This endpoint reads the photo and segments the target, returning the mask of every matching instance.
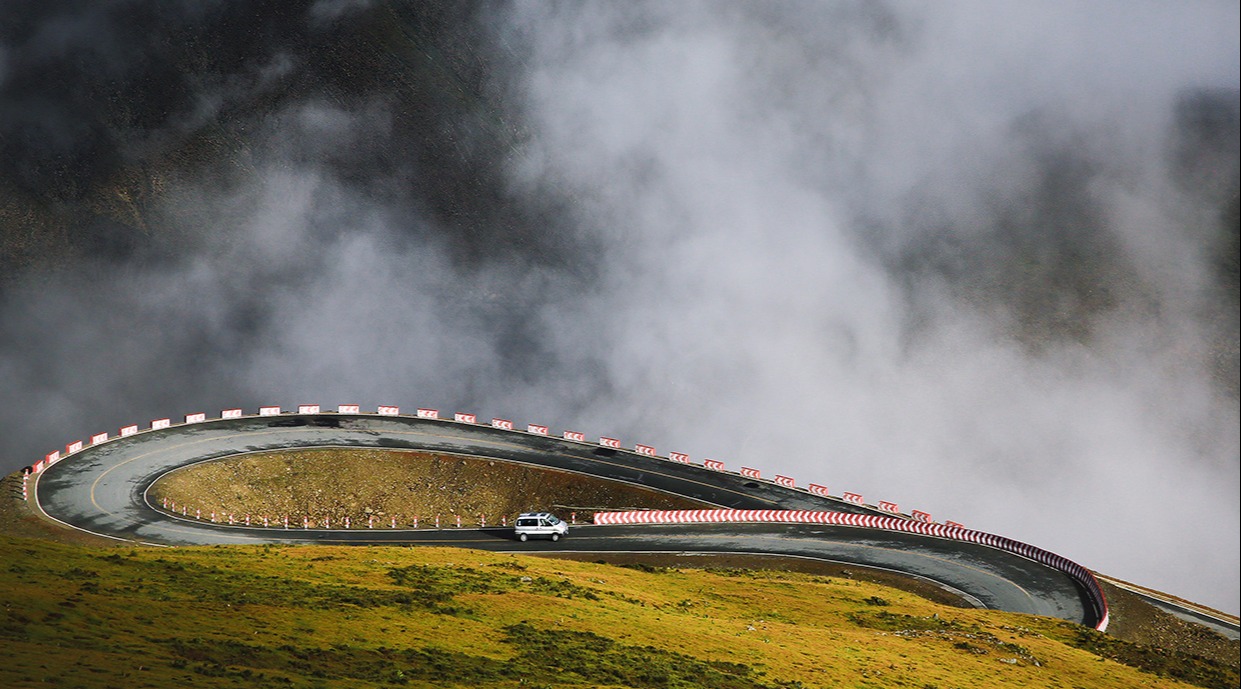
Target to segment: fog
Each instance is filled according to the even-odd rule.
[[[8,260],[0,292],[0,461],[12,471],[69,442],[128,423],[236,406],[357,403],[473,412],[637,442],[824,485],[1044,547],[1098,571],[1237,614],[1239,553],[1236,248],[1238,9],[1235,3],[742,3],[481,5],[443,19],[437,36],[465,36],[486,58],[484,68],[423,50],[453,78],[426,90],[392,77],[349,93],[309,87],[326,69],[315,51],[386,15],[386,3],[319,2],[282,12],[212,72],[160,75],[164,44],[137,38],[148,13],[178,34],[224,36],[236,9],[135,3],[104,11],[89,4],[13,20],[0,43],[0,141],[6,153],[6,198],[48,192],[56,205],[94,208],[93,222],[43,231],[39,246],[65,260]],[[153,181],[136,223],[79,186],[93,179],[106,187],[136,168]],[[31,75],[42,68],[71,80],[110,79],[133,104],[131,110],[80,99]],[[215,126],[233,147],[180,165],[174,144]],[[23,257],[27,239],[8,233],[6,255]]]

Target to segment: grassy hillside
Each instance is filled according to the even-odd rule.
[[[1059,620],[943,606],[907,592],[845,577],[731,568],[697,570],[643,565],[620,566],[453,549],[381,547],[292,547],[101,548],[0,536],[0,597],[5,607],[0,629],[9,660],[0,668],[0,686],[163,687],[173,686],[410,687],[981,687],[1189,687],[1173,675],[1203,686],[1237,686],[1236,669],[1175,653],[1156,653]],[[1121,664],[1137,658],[1148,665],[1147,671]]]

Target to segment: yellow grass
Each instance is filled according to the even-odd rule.
[[[1058,620],[943,606],[905,592],[865,582],[805,574],[742,570],[639,569],[451,548],[349,547],[228,547],[95,549],[10,538],[0,540],[5,564],[0,579],[7,620],[1,630],[10,659],[0,670],[0,686],[175,686],[389,686],[520,686],[521,677],[480,676],[479,681],[399,677],[400,659],[368,676],[346,660],[391,649],[426,649],[464,654],[479,662],[520,670],[531,662],[509,638],[510,625],[524,623],[546,635],[580,631],[617,654],[658,652],[673,665],[722,662],[748,666],[747,687],[1088,687],[1092,689],[1189,686],[1105,660],[1061,642],[1072,626]],[[451,611],[387,602],[381,596],[422,590],[390,573],[405,568],[439,582]],[[214,663],[195,654],[213,645],[241,644],[255,659]],[[609,686],[571,673],[555,686]],[[331,597],[342,590],[359,600],[346,603]],[[709,686],[682,683],[650,686]]]

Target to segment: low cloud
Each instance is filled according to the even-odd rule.
[[[827,485],[1033,543],[1100,571],[1236,613],[1238,606],[1238,444],[1236,287],[1228,282],[1228,196],[1236,209],[1238,10],[1226,4],[998,8],[966,2],[926,5],[864,3],[521,5],[421,18],[447,38],[394,67],[399,81],[312,59],[300,39],[269,46],[248,39],[234,65],[194,75],[152,132],[126,127],[94,158],[89,130],[45,121],[93,178],[111,178],[129,156],[155,169],[141,228],[112,221],[66,230],[73,263],[10,274],[0,295],[0,422],[9,430],[2,457],[11,470],[74,438],[151,418],[261,404],[394,404],[476,412],[643,443]],[[313,43],[389,16],[383,3],[314,3],[269,23]],[[39,107],[76,124],[83,108],[38,90],[20,73],[24,109],[0,109],[0,132],[26,131]],[[5,177],[30,188],[61,179],[54,147],[12,147],[20,168]],[[141,74],[150,51],[132,55],[101,36],[117,74]],[[171,166],[186,138],[219,146],[219,154]],[[0,66],[12,76],[38,62],[29,45]],[[215,27],[212,13],[189,13],[183,25]]]

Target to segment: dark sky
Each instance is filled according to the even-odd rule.
[[[1036,544],[1104,573],[1238,612],[1238,11],[1236,3],[556,3],[134,2],[5,3],[0,16],[0,458],[11,471],[68,442],[130,423],[228,407],[299,403],[428,406],[574,429],[791,475]]]

